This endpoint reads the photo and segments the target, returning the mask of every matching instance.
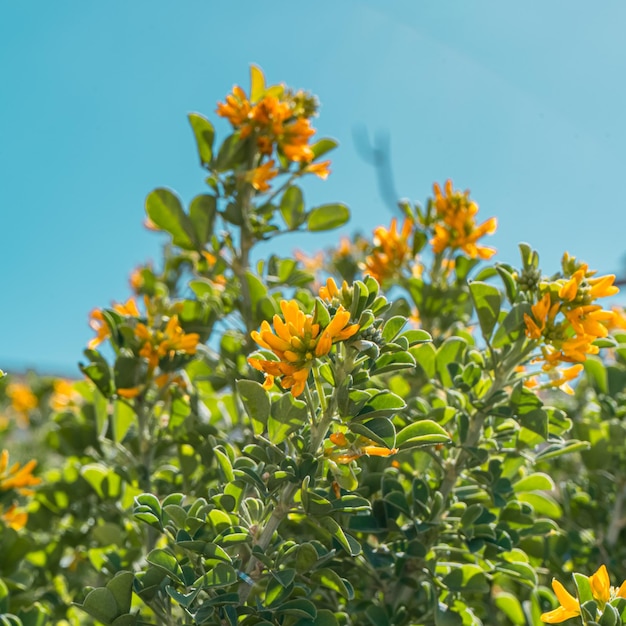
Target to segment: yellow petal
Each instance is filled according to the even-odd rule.
[[[595,599],[605,603],[610,600],[610,581],[607,569],[606,569],[605,565],[601,565],[599,569],[592,575],[589,578],[592,594]]]
[[[580,607],[577,599],[573,597],[557,579],[553,579],[552,583],[552,587],[562,607],[570,611],[575,611],[574,615],[580,614]]]

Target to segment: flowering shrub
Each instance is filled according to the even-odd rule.
[[[531,625],[581,619],[584,624],[626,624],[626,592],[610,587],[609,573],[626,578],[624,542],[626,353],[623,312],[600,303],[617,292],[613,276],[600,276],[566,253],[559,272],[542,273],[537,253],[523,243],[519,268],[491,261],[496,251],[484,243],[497,227],[495,218],[478,220],[479,205],[450,181],[436,185],[424,206],[401,202],[402,217],[309,258],[302,254],[282,256],[278,244],[267,258],[259,258],[255,246],[293,231],[327,231],[347,223],[350,213],[344,204],[306,207],[300,179],[328,176],[333,139],[314,139],[315,97],[280,85],[268,86],[260,69],[252,66],[249,92],[237,86],[216,109],[233,129],[219,146],[210,120],[194,112],[189,117],[207,187],[186,209],[173,191],[156,188],[146,199],[147,226],[168,238],[161,266],[135,268],[130,281],[134,294],[127,302],[91,311],[94,334],[80,363],[81,381],[56,380],[31,374],[24,381],[10,375],[0,381],[3,446],[0,464],[0,621],[15,625],[227,624],[244,626]],[[560,582],[572,571],[596,571],[595,575],[574,574],[576,597]]]

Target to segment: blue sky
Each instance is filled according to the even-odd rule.
[[[623,37],[626,6],[621,0],[590,3],[579,0],[515,3],[494,0],[393,0],[320,0],[313,4],[276,1],[271,3],[143,0],[91,3],[75,1],[40,2],[4,2],[0,7],[0,112],[1,266],[5,287],[0,310],[0,368],[10,370],[33,366],[48,372],[72,374],[91,333],[86,321],[90,309],[128,298],[128,273],[145,259],[158,259],[162,238],[142,228],[144,196],[156,186],[171,186],[187,202],[204,188],[186,113],[196,110],[214,118],[215,105],[237,82],[247,88],[249,63],[261,65],[270,82],[283,82],[315,92],[323,104],[316,126],[320,136],[335,136],[342,145],[333,155],[333,176],[306,189],[308,203],[345,201],[354,211],[350,229],[369,230],[391,218],[379,195],[373,170],[358,155],[352,136],[355,126],[389,133],[396,190],[400,196],[423,202],[434,182],[452,178],[457,187],[470,188],[484,218],[498,216],[499,230],[489,243],[498,247],[498,260],[517,263],[517,241],[528,241],[540,251],[544,272],[554,272],[564,249],[604,272],[619,272],[626,249],[623,184],[626,137],[626,44]],[[329,242],[329,234],[284,241],[286,255],[296,246],[313,251]]]

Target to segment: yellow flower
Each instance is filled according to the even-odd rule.
[[[278,169],[274,168],[275,160],[270,160],[264,164],[251,170],[246,174],[245,179],[257,190],[263,192],[269,190],[270,188],[268,181],[276,177],[278,173]]]
[[[397,275],[401,270],[405,261],[412,256],[412,248],[409,239],[414,225],[412,220],[405,218],[401,232],[397,231],[397,220],[394,216],[388,229],[382,226],[378,227],[374,230],[374,249],[370,255],[365,258],[364,270],[380,283]]]
[[[593,574],[589,577],[589,581],[593,597],[600,602],[602,606],[611,599],[610,581],[607,569],[604,564]]]
[[[301,311],[296,300],[287,301],[283,300],[280,305],[284,320],[278,314],[273,317],[273,329],[267,321],[262,322],[260,331],[253,331],[250,336],[261,347],[272,351],[279,360],[265,360],[252,356],[247,360],[251,366],[266,374],[266,388],[273,386],[274,377],[281,377],[281,386],[285,389],[290,389],[293,396],[297,398],[303,391],[310,371],[316,359],[329,353],[334,343],[348,339],[358,331],[358,324],[348,325],[351,314],[341,306],[324,329],[315,321],[313,315],[308,315]]]
[[[476,225],[475,216],[478,211],[478,205],[469,199],[469,192],[453,191],[452,180],[446,180],[443,194],[439,184],[434,183],[434,205],[438,220],[434,226],[434,236],[430,242],[435,253],[442,253],[447,247],[453,250],[460,249],[471,258],[489,259],[496,253],[495,249],[477,244],[478,239],[488,234],[492,234],[496,231],[497,223],[496,218],[491,218],[480,225]]]
[[[576,616],[580,615],[580,606],[577,599],[572,596],[557,579],[553,579],[552,583],[552,587],[559,601],[561,606],[549,612],[543,613],[539,618],[546,623],[559,623]]]

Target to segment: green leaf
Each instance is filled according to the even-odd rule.
[[[410,329],[403,332],[399,337],[403,337],[407,340],[410,347],[432,341],[432,336],[426,331],[419,329]]]
[[[214,137],[214,128],[210,121],[198,113],[189,113],[188,118],[193,131],[197,146],[198,153],[200,160],[201,166],[206,167],[211,163]]]
[[[417,366],[419,366],[423,371],[427,379],[431,379],[435,376],[436,356],[437,351],[435,347],[432,343],[424,343],[411,348],[410,347],[410,352],[414,358]]]
[[[515,492],[534,491],[551,491],[555,489],[555,485],[554,482],[550,476],[544,473],[535,473],[527,476],[514,483],[513,488]]]
[[[339,203],[322,205],[314,208],[307,214],[307,226],[309,231],[324,231],[334,229],[339,227],[346,223],[350,217],[350,211],[346,205]]]
[[[593,600],[593,596],[588,576],[578,573],[573,574],[575,584],[577,589],[577,595],[579,600],[581,604]]]
[[[396,435],[394,425],[389,419],[381,417],[376,417],[362,422],[358,422],[354,420],[348,425],[352,432],[366,437],[380,445],[392,449],[395,445]]]
[[[521,337],[525,330],[524,314],[531,314],[531,308],[530,304],[526,302],[522,302],[514,305],[507,314],[497,330],[491,343],[494,348],[499,348],[511,343]]]
[[[117,400],[113,404],[112,426],[114,442],[119,443],[123,440],[131,426],[136,422],[136,415],[134,409],[128,403]]]
[[[111,371],[107,362],[104,358],[97,350],[87,349],[84,352],[85,356],[89,359],[90,363],[86,365],[79,364],[80,369],[96,386],[105,398],[109,398],[113,390]]]
[[[280,211],[285,223],[290,230],[296,230],[305,220],[304,201],[302,191],[298,186],[291,186],[287,188],[282,197],[280,205]]]
[[[225,482],[229,483],[234,481],[235,479],[232,466],[230,459],[226,453],[224,452],[222,448],[218,446],[213,449],[223,474]]]
[[[589,442],[572,440],[563,445],[564,444],[552,444],[548,446],[536,455],[537,461],[543,461],[555,458],[564,454],[568,454],[574,452],[589,450],[590,446]]]
[[[407,321],[405,316],[400,315],[392,317],[386,321],[382,330],[382,337],[385,342],[392,342],[406,324]]]
[[[210,194],[202,194],[195,197],[192,201],[189,208],[189,218],[193,228],[195,239],[201,247],[205,246],[212,236],[216,212],[216,197]]]
[[[437,351],[436,356],[436,371],[441,382],[444,387],[449,388],[453,386],[452,378],[448,368],[448,364],[457,363],[461,364],[463,361],[463,357],[467,348],[467,342],[463,339],[459,337],[448,337],[441,345]]]
[[[312,580],[321,585],[338,593],[346,599],[351,601],[354,596],[354,591],[350,583],[342,578],[333,570],[329,568],[323,568],[316,571],[311,575]]]
[[[488,342],[498,320],[501,304],[501,295],[499,290],[492,285],[483,282],[473,281],[469,285],[470,293],[472,297],[483,336]]]
[[[108,625],[117,617],[119,613],[115,597],[112,592],[105,588],[95,588],[86,597],[83,604],[79,605],[83,610],[96,619]]]
[[[396,444],[399,448],[404,449],[415,447],[450,442],[450,437],[446,431],[438,424],[431,420],[421,420],[408,425],[398,432],[396,436]]]
[[[529,504],[534,507],[535,513],[539,516],[546,516],[553,519],[559,519],[563,514],[560,506],[556,501],[546,494],[531,492],[524,492],[517,494],[518,500]]]
[[[451,571],[443,577],[442,581],[444,585],[454,592],[473,593],[488,593],[490,588],[485,573],[478,565],[466,564],[461,566],[453,565]]]
[[[302,598],[297,599],[286,602],[275,609],[277,614],[284,614],[296,617],[300,617],[312,619],[315,619],[317,614],[317,610],[312,602]]]
[[[183,582],[183,573],[181,567],[176,559],[176,557],[169,552],[163,549],[154,549],[146,557],[147,562],[168,575],[175,580],[181,583]]]
[[[211,588],[216,588],[229,586],[237,582],[237,572],[233,567],[225,563],[218,563],[208,572],[196,580],[193,584],[194,587]]]
[[[247,380],[238,380],[236,385],[239,396],[247,413],[251,419],[255,435],[261,435],[265,430],[270,414],[271,406],[268,392],[263,387],[259,382]]]
[[[18,616],[22,626],[46,626],[49,622],[49,612],[38,602],[36,602],[28,608],[21,608],[18,612]]]
[[[285,393],[276,401],[272,403],[271,410],[267,425],[268,431],[268,436],[271,442],[277,445],[283,442],[290,433],[301,427],[307,418],[308,414],[306,403],[293,397],[290,393]]]
[[[407,405],[401,397],[391,392],[386,390],[378,393],[370,398],[358,412],[358,419],[378,417],[389,417],[404,409]]]
[[[352,537],[352,543],[346,534],[336,521],[332,518],[328,517],[324,517],[319,520],[321,526],[327,530],[331,535],[344,549],[350,556],[358,556],[361,552],[361,547]]]
[[[325,154],[333,150],[339,145],[337,141],[333,139],[329,138],[322,138],[310,146],[313,152],[314,156],[314,161],[318,159]]]
[[[161,229],[171,234],[174,245],[178,246],[184,249],[193,250],[197,247],[194,241],[194,231],[193,226],[188,216],[183,210],[182,206],[177,196],[170,190],[163,188],[159,188],[151,192],[146,199],[146,211],[149,218]]]
[[[132,589],[134,578],[133,573],[128,571],[119,572],[107,583],[106,588],[111,592],[115,599],[118,610],[118,614],[124,614],[129,612],[131,607],[132,593]]]
[[[415,365],[415,360],[411,353],[402,351],[397,352],[387,353],[380,356],[375,362],[371,370],[372,375],[380,375],[386,373],[403,369],[413,368]]]
[[[495,599],[495,606],[516,626],[524,626],[526,621],[520,601],[513,594],[506,592],[499,592]]]
[[[537,575],[534,568],[526,562],[509,562],[503,561],[496,564],[495,570],[504,574],[522,583],[531,588],[535,588],[538,583]]]

